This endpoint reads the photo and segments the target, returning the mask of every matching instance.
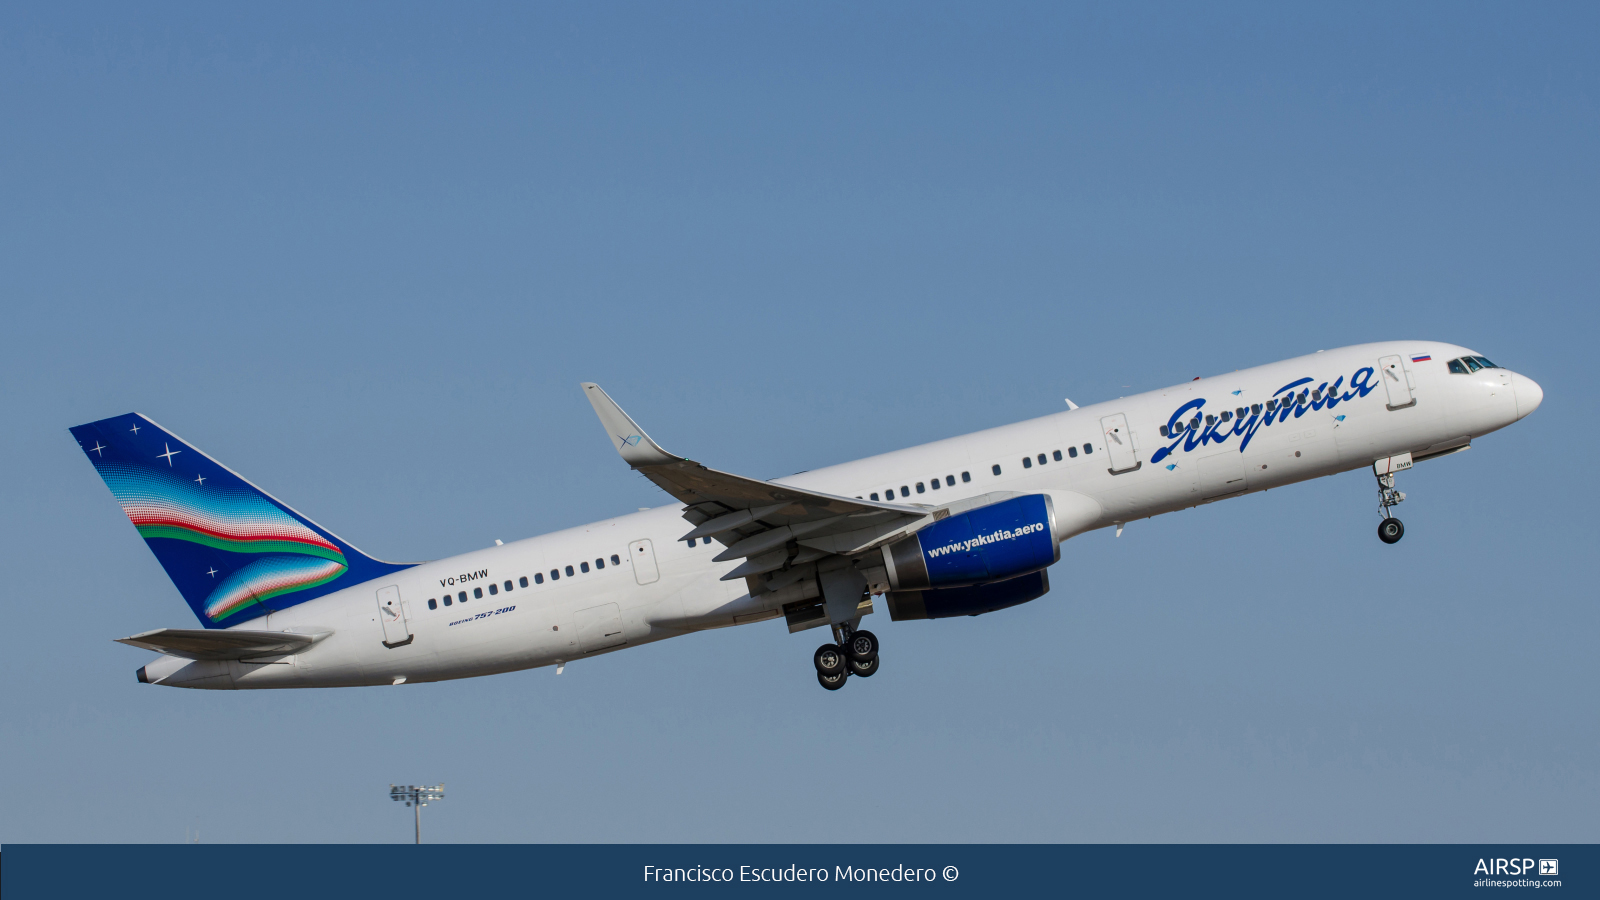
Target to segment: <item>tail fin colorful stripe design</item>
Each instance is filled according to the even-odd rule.
[[[341,562],[299,555],[271,554],[249,564],[227,576],[207,598],[204,615],[214,622],[220,622],[247,609],[253,604],[263,604],[276,597],[325,584],[337,578],[347,570]]]
[[[344,558],[337,547],[272,504],[258,493],[206,488],[201,482],[191,482],[167,473],[108,462],[95,466],[141,536],[180,539],[238,552],[303,552],[344,563]]]
[[[196,614],[206,627],[227,627],[408,567],[374,560],[305,518],[140,414],[129,414],[72,428],[72,433],[122,508]]]

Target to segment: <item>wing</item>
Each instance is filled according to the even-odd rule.
[[[745,560],[722,580],[758,575],[834,555],[849,556],[869,550],[949,514],[949,510],[871,501],[828,494],[718,471],[661,449],[597,384],[583,383],[584,390],[621,457],[635,469],[685,505],[683,517],[695,527],[680,539],[713,537],[726,548],[714,558],[718,561]]]
[[[326,637],[328,633],[298,634],[281,632],[197,629],[159,629],[116,640],[121,643],[173,656],[197,660],[221,660],[284,655],[295,653]]]

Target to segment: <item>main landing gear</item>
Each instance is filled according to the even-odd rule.
[[[1404,536],[1404,527],[1400,520],[1390,515],[1390,508],[1405,500],[1405,493],[1395,490],[1395,475],[1390,473],[1376,476],[1378,481],[1380,496],[1380,512],[1383,517],[1378,527],[1378,536],[1385,544],[1394,544]]]
[[[837,690],[843,686],[850,675],[869,677],[879,669],[878,640],[870,631],[855,630],[848,624],[834,626],[836,642],[822,645],[814,654],[814,663],[819,683],[827,690]]]

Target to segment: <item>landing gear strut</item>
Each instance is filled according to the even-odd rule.
[[[1395,489],[1395,475],[1390,473],[1377,475],[1380,495],[1380,512],[1383,517],[1378,528],[1378,536],[1385,544],[1394,544],[1404,536],[1404,525],[1390,514],[1390,508],[1405,500],[1405,494]]]
[[[878,639],[869,631],[855,630],[849,623],[832,626],[836,642],[820,646],[813,656],[819,684],[827,690],[839,690],[851,674],[868,677],[877,672],[879,666]]]

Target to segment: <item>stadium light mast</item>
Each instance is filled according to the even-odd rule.
[[[430,801],[443,799],[445,795],[443,782],[435,786],[418,786],[412,785],[402,786],[390,785],[390,796],[393,801],[405,801],[406,806],[414,808],[415,817],[415,843],[420,845],[420,809]]]

